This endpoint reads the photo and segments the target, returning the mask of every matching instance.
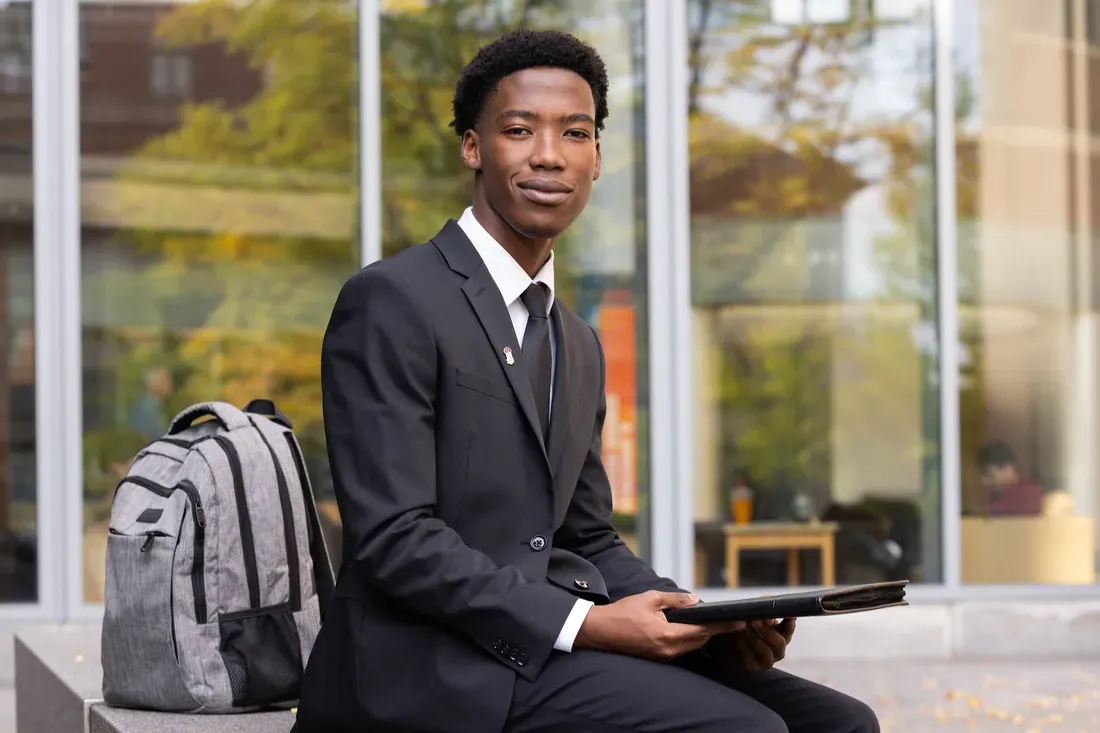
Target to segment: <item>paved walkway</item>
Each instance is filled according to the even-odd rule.
[[[1077,662],[956,662],[940,664],[916,663],[837,663],[830,666],[786,664],[785,668],[860,697],[879,713],[883,733],[988,733],[1012,731],[1016,733],[1100,733],[1100,655],[1094,659]]]
[[[803,665],[788,663],[784,668],[853,694],[869,703],[879,714],[885,733],[1100,733],[1100,656],[1093,660],[1078,662],[959,662],[939,664],[915,663],[846,663]],[[0,688],[0,733],[14,733],[14,697],[10,688]]]

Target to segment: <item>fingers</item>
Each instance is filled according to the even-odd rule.
[[[745,626],[744,622],[729,622],[703,625],[677,624],[669,624],[669,628],[662,645],[666,651],[665,658],[670,659],[700,648],[716,636],[737,631],[743,631]]]
[[[663,592],[657,591],[649,591],[647,594],[657,610],[668,608],[695,606],[699,601],[699,597],[695,594]]]
[[[751,629],[747,632],[730,637],[738,659],[739,666],[743,672],[750,674],[755,673],[768,668],[771,662],[769,648]]]
[[[741,635],[741,643],[743,647],[746,665],[752,671],[759,671],[771,668],[777,662],[773,648],[760,635],[761,631],[754,633],[748,633]]]
[[[748,623],[741,621],[729,621],[725,622],[719,622],[709,623],[706,625],[710,633],[715,636],[742,631],[748,627]]]
[[[657,657],[661,659],[670,660],[684,654],[702,647],[709,641],[712,635],[707,627],[683,624],[669,624],[669,628],[656,645],[655,650]]]
[[[684,639],[693,639],[700,638],[705,640],[710,638],[713,634],[708,625],[681,623],[664,622],[663,627],[660,631],[661,638],[673,643],[676,643]]]
[[[708,642],[712,638],[721,634],[736,631],[744,630],[745,624],[741,622],[724,622],[726,623],[699,624],[668,623],[663,635],[663,646],[676,650],[674,656],[699,648]]]
[[[769,628],[778,627],[782,622],[778,619],[762,619],[758,621],[750,621],[748,624],[749,628],[753,628],[753,630],[763,630],[763,628]]]
[[[668,639],[690,639],[697,638],[708,639],[713,635],[708,626],[689,624],[669,623]]]
[[[771,655],[772,663],[782,660],[785,656],[786,640],[784,636],[773,626],[764,626],[763,628],[755,630],[755,634],[759,639],[761,643],[767,647]]]
[[[796,622],[796,618],[785,618],[777,627],[778,632],[783,636],[785,640],[789,643],[795,630]]]

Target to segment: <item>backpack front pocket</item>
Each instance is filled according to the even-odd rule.
[[[189,507],[193,525],[193,561],[190,573],[193,594],[196,623],[205,624],[208,620],[205,586],[205,540],[206,518],[200,495],[193,483],[185,479],[172,488],[139,476],[130,476],[122,480],[116,489],[110,531],[112,535],[143,535],[151,546],[157,536],[179,538],[183,516]],[[186,496],[186,502],[180,502],[177,497],[177,491]],[[125,488],[129,493],[119,496]]]
[[[160,710],[185,711],[197,709],[199,705],[186,687],[178,664],[172,609],[173,582],[177,559],[178,542],[187,502],[181,495],[174,502],[170,499],[161,505],[146,508],[145,521],[124,515],[112,521],[107,542],[107,553],[102,658],[104,700],[115,705]]]

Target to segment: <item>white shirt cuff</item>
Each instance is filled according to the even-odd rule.
[[[554,644],[554,649],[564,652],[571,652],[573,644],[590,608],[594,605],[593,602],[581,599],[577,599]]]

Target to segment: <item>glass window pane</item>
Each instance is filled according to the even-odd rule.
[[[81,2],[80,15],[83,56],[81,75],[84,455],[84,598],[89,602],[101,602],[106,526],[113,489],[136,451],[166,430],[168,420],[183,407],[204,400],[225,400],[241,406],[258,397],[272,398],[292,420],[303,447],[317,494],[330,497],[320,400],[320,344],[333,302],[344,280],[359,267],[357,3],[344,1],[258,0],[232,3],[198,0],[178,3]]]
[[[956,5],[956,109],[960,335],[962,354],[960,391],[962,482],[961,570],[963,583],[1094,584],[1099,570],[1097,513],[1100,394],[1100,301],[1097,276],[1100,271],[1100,159],[1092,142],[1098,130],[1095,75],[1100,75],[1095,2],[1036,3],[1025,0],[960,0]]]
[[[461,69],[481,45],[518,26],[568,31],[596,46],[607,66],[611,84],[607,125],[601,136],[603,169],[584,214],[555,245],[556,294],[599,331],[606,355],[608,412],[604,431],[603,458],[612,482],[617,526],[626,542],[642,555],[648,553],[647,520],[648,475],[645,462],[647,404],[644,143],[643,0],[562,0],[546,3],[477,0],[437,3],[391,1],[383,4],[382,28],[383,247],[387,256],[436,234],[449,217],[457,220],[471,201],[472,178],[459,158],[459,139],[449,126],[454,88]]]
[[[805,16],[796,18],[772,1],[690,0],[689,5],[691,235],[695,446],[694,539],[696,582],[700,587],[791,586],[907,579],[932,583],[941,579],[937,334],[933,192],[932,32],[930,2],[906,2],[907,13],[876,14],[869,3],[807,3]]]
[[[31,3],[25,2],[0,4],[0,145],[0,178],[4,182],[0,192],[0,315],[0,332],[6,349],[0,364],[0,499],[0,603],[37,601],[37,576],[35,379],[33,288],[33,246],[32,65]]]

